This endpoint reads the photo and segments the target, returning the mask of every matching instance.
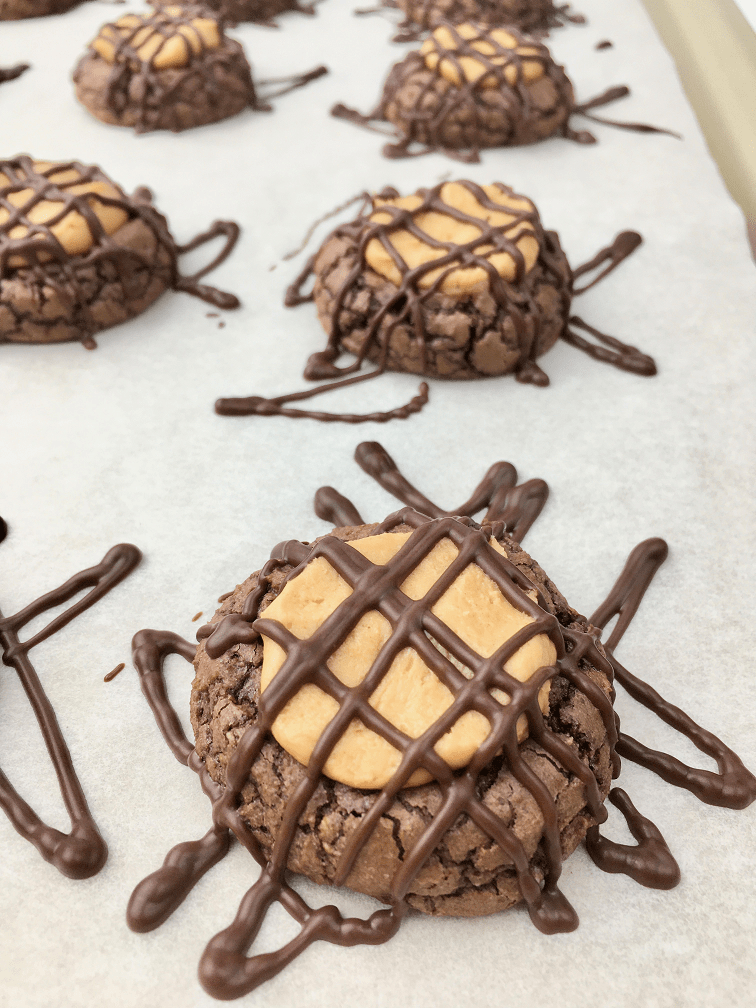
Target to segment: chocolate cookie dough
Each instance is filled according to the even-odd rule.
[[[163,216],[152,206],[150,190],[141,187],[130,197],[97,167],[74,162],[37,161],[22,155],[0,162],[0,342],[52,343],[79,339],[88,348],[94,347],[93,334],[140,314],[167,289],[182,290],[224,308],[239,307],[238,298],[197,282],[229,254],[239,235],[238,224],[220,220],[185,246],[176,245]],[[222,234],[226,238],[223,249],[207,267],[186,278],[178,272],[178,256]]]
[[[399,767],[402,753],[355,721],[346,728],[298,822],[287,866],[321,884],[333,884],[350,840],[382,797],[370,789],[387,785]],[[594,821],[585,782],[532,737],[520,717],[519,757],[538,781],[538,789],[522,782],[513,774],[511,758],[500,752],[477,771],[477,792],[484,806],[501,818],[526,851],[530,870],[540,883],[545,875],[542,800],[554,804],[562,857],[569,856]],[[266,636],[259,643],[234,645],[217,656],[221,646],[210,636],[198,649],[191,708],[198,753],[213,780],[224,786],[226,769],[243,733],[258,722],[261,675],[264,687],[271,685],[267,649],[275,649],[276,666],[281,664],[280,647]],[[405,897],[409,905],[429,914],[472,916],[503,910],[522,899],[512,858],[465,815],[453,822],[424,862]],[[355,623],[335,574],[316,544],[356,542],[375,563],[391,564],[391,554],[410,540],[437,538],[431,522],[417,532],[397,518],[382,524],[338,529],[303,552],[316,555],[296,579],[286,582],[293,565],[284,563],[261,582],[255,573],[227,599],[203,634],[234,618],[259,583],[264,585],[258,611],[261,620],[283,619],[297,638],[307,636],[297,618],[275,607],[293,590],[294,614],[314,616],[315,629],[320,623],[316,597],[325,615]],[[318,710],[318,700],[327,696],[310,684],[291,697],[253,763],[238,810],[269,858],[296,790],[305,778],[310,749],[339,708],[333,699]],[[602,800],[610,790],[611,770],[607,732],[599,712],[572,683],[558,675],[545,690],[534,685],[536,670],[557,660],[549,637],[541,633],[527,642],[538,647],[534,656],[515,655],[527,667],[515,669],[513,657],[506,664],[507,671],[530,686],[527,693],[546,717],[547,729],[589,768]],[[387,903],[406,852],[413,848],[443,804],[443,789],[435,782],[413,787],[414,774],[403,788],[390,795],[343,883]],[[429,729],[452,703],[453,695],[414,653],[401,651],[379,684],[372,684],[371,707],[413,739]],[[441,617],[438,602],[432,611],[477,653],[492,654],[514,633],[498,615],[498,639],[486,639],[485,617],[509,604],[491,579],[473,564],[459,599],[448,586],[441,601],[447,603]],[[567,604],[542,571],[511,538],[499,538],[509,577],[520,571],[521,604],[537,597],[560,626],[586,632],[587,626]],[[370,639],[367,615],[328,663],[337,678],[352,687],[371,674],[380,644]],[[472,762],[490,730],[487,717],[469,709],[434,746],[452,768]],[[446,545],[451,555],[416,586],[399,577],[410,598],[423,598],[438,576],[449,582],[448,566],[457,550],[443,537],[435,548]],[[441,665],[451,663],[443,682],[464,683],[472,674],[456,656],[434,641]],[[586,663],[583,671],[608,697],[609,681],[598,668]],[[464,541],[473,530],[450,519],[437,519],[446,525]],[[446,697],[434,708],[429,682]],[[510,698],[494,689],[494,708]],[[533,614],[518,613],[526,626],[539,618]],[[275,738],[300,752],[300,763]],[[362,782],[361,788],[342,782],[352,775]],[[434,552],[422,548],[426,569]],[[469,729],[474,740],[453,738]],[[302,584],[316,565],[321,567],[307,584]],[[333,554],[340,557],[350,553],[342,545]],[[426,717],[414,722],[418,707]],[[535,790],[545,789],[536,802]]]
[[[75,69],[73,76],[78,100],[95,116],[103,122],[134,128],[138,133],[163,129],[176,132],[226,119],[249,107],[268,110],[268,106],[258,101],[252,79],[250,67],[241,44],[225,35],[222,23],[200,6],[166,6],[145,14],[127,14],[115,22],[104,25]]]
[[[630,94],[627,86],[614,87],[586,103],[576,104],[572,85],[562,66],[555,62],[546,46],[513,27],[497,28],[478,23],[455,24],[443,20],[418,50],[411,52],[389,71],[378,106],[366,116],[340,103],[333,107],[330,114],[384,134],[373,122],[389,122],[395,129],[395,140],[382,148],[385,156],[395,159],[439,150],[464,162],[478,162],[481,148],[527,145],[558,135],[586,145],[597,141],[589,131],[571,129],[570,116],[581,115],[596,122],[640,132],[671,132],[643,124],[614,122],[594,116],[591,110]]]
[[[458,23],[473,21],[494,26],[501,25],[511,25],[526,33],[546,33],[551,28],[561,26],[567,22],[584,23],[583,16],[569,13],[569,4],[556,4],[551,0],[391,0],[386,6],[396,6],[405,14],[405,21],[401,27],[405,32],[420,32],[432,29],[443,21]]]
[[[0,0],[0,21],[7,20],[17,20],[64,13],[80,4],[83,0]]]

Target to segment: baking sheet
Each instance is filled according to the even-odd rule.
[[[111,857],[100,875],[80,883],[64,879],[0,818],[0,1004],[10,1006],[207,1006],[195,969],[206,940],[229,923],[258,870],[238,847],[204,878],[180,910],[157,932],[134,936],[123,923],[130,890],[178,842],[203,835],[210,810],[193,773],[175,762],[156,731],[129,660],[130,636],[146,625],[193,635],[192,617],[263,563],[272,544],[289,537],[309,539],[327,529],[312,513],[312,493],[329,483],[351,498],[369,521],[383,518],[396,504],[351,461],[357,442],[377,438],[426,494],[447,507],[465,498],[491,462],[506,457],[524,478],[545,477],[551,488],[550,503],[524,543],[577,608],[590,613],[612,584],[632,546],[647,536],[664,535],[671,550],[617,656],[756,765],[751,678],[754,540],[753,501],[754,274],[739,212],[727,195],[674,74],[639,1],[580,0],[590,24],[553,33],[551,45],[585,99],[618,82],[634,90],[609,116],[678,128],[685,141],[595,127],[601,143],[589,149],[558,139],[526,149],[485,151],[480,165],[462,167],[439,155],[392,163],[380,157],[380,138],[326,116],[336,100],[367,110],[390,63],[402,55],[383,17],[351,17],[354,0],[326,0],[315,18],[284,16],[279,32],[245,24],[236,29],[260,79],[328,63],[332,75],[278,101],[273,115],[250,113],[182,135],[142,135],[100,124],[77,105],[68,76],[86,41],[125,8],[92,2],[61,17],[0,25],[0,65],[29,60],[34,70],[0,89],[3,150],[98,163],[128,190],[147,183],[181,242],[219,218],[236,218],[245,229],[238,249],[210,281],[243,297],[242,310],[208,319],[209,305],[170,292],[142,317],[101,335],[95,353],[76,346],[0,346],[0,509],[12,530],[0,549],[0,599],[6,615],[96,561],[117,541],[133,541],[145,552],[142,566],[102,601],[33,653]],[[507,378],[464,384],[431,383],[431,401],[420,415],[382,427],[213,415],[215,397],[299,390],[305,357],[325,343],[312,306],[283,309],[282,292],[300,265],[280,262],[313,220],[354,193],[393,184],[406,193],[448,175],[506,182],[534,199],[576,266],[627,227],[643,232],[646,242],[617,272],[574,304],[588,322],[655,355],[660,374],[651,380],[612,370],[561,344],[541,360],[553,383],[545,391]],[[678,889],[662,894],[596,870],[581,849],[564,866],[563,889],[582,919],[575,934],[543,937],[521,910],[470,921],[410,917],[396,938],[380,948],[341,949],[320,942],[241,1004],[261,1006],[512,1004],[585,1008],[750,1005],[754,970],[754,813],[712,809],[628,763],[619,781],[666,836],[684,874]],[[27,703],[10,670],[0,678],[0,765],[45,820],[69,828]],[[413,376],[390,375],[318,401],[325,410],[383,410],[407,401],[417,390]],[[617,704],[627,732],[701,766],[707,760],[621,693]],[[302,884],[306,898],[367,916],[373,901]],[[283,911],[266,922],[255,951],[276,948],[294,929]],[[172,694],[186,711],[191,668],[178,657],[169,663]],[[624,841],[620,817],[612,810],[607,835]],[[101,677],[122,660],[128,667],[109,685]],[[605,37],[615,48],[595,51]]]

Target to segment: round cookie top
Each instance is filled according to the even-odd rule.
[[[521,81],[529,83],[544,76],[544,60],[549,57],[547,49],[534,41],[518,37],[510,31],[500,28],[491,29],[469,23],[454,25],[443,23],[436,28],[419,50],[428,69],[435,70],[450,83],[458,87],[464,82],[484,88],[498,88],[503,78],[511,87]]]
[[[362,614],[327,661],[328,669],[349,688],[358,685],[379,661],[388,666],[368,702],[379,714],[412,739],[420,737],[454,703],[454,695],[411,646],[393,653],[391,623],[375,609]],[[489,658],[517,633],[536,621],[513,605],[494,582],[476,563],[470,563],[458,574],[429,609],[464,645],[481,658]],[[274,619],[300,641],[311,637],[332,617],[349,625],[348,609],[352,588],[323,556],[311,559],[261,614],[264,619]],[[375,789],[385,786],[399,766],[403,755],[387,741],[355,718],[343,733],[324,765],[324,774],[351,787]],[[272,733],[281,746],[302,764],[307,765],[318,740],[339,709],[338,701],[312,683],[306,683],[290,698],[273,723]],[[467,709],[435,744],[434,750],[454,769],[466,766],[490,732],[490,722],[481,712]],[[458,556],[459,550],[449,538],[441,538],[407,576],[398,589],[411,600],[424,599]],[[507,674],[524,683],[539,669],[554,664],[557,650],[547,634],[530,635],[503,665]],[[410,533],[386,532],[345,543],[376,565],[387,565],[410,538]],[[260,689],[263,693],[284,664],[286,651],[265,635]],[[428,634],[428,641],[470,680],[474,673]],[[432,779],[426,770],[418,769],[409,779],[406,786],[416,786]],[[547,681],[539,690],[538,703],[544,714],[548,708],[549,685]],[[517,720],[517,737],[520,742],[528,735],[527,720],[523,714]],[[509,695],[494,687],[489,692],[505,707],[510,701]],[[493,538],[489,544],[502,555],[507,554]]]
[[[62,252],[69,256],[80,255],[89,251],[102,234],[111,235],[126,223],[128,215],[123,206],[125,196],[98,168],[71,162],[64,163],[34,160],[23,156],[7,161],[0,161],[0,261],[3,266],[22,267],[36,261],[48,261]],[[44,243],[42,248],[34,248],[38,242]]]
[[[534,203],[500,183],[480,186],[468,181],[445,182],[436,196],[426,190],[404,197],[373,199],[375,210],[368,219],[375,224],[386,225],[365,245],[365,261],[375,272],[399,286],[408,279],[409,272],[419,289],[436,288],[447,294],[461,296],[491,285],[492,274],[510,282],[527,275],[536,263],[540,249],[535,227],[538,216]],[[441,261],[437,269],[430,264]]]
[[[186,67],[194,57],[206,51],[218,49],[221,43],[222,31],[217,21],[206,16],[207,12],[193,7],[167,6],[153,12],[142,14],[127,14],[113,23],[105,24],[89,46],[109,64],[138,60],[157,70]]]

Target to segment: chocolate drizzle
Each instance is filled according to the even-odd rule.
[[[16,671],[33,709],[59,782],[62,797],[71,821],[71,831],[67,834],[45,824],[15,789],[4,773],[0,769],[0,805],[17,831],[34,845],[45,860],[51,863],[64,875],[73,879],[87,878],[97,873],[107,860],[107,849],[90,812],[67,746],[53,709],[29,657],[29,652],[38,644],[50,637],[95,603],[128,575],[140,561],[142,553],[132,544],[121,544],[111,548],[99,564],[75,575],[63,584],[30,604],[13,616],[0,617],[0,640],[3,663]],[[68,601],[86,588],[92,589],[27,641],[20,642],[18,632],[36,617]],[[4,525],[3,521],[0,525],[0,541]]]
[[[617,615],[617,622],[604,647],[611,660],[616,678],[632,697],[689,740],[700,750],[716,761],[719,773],[690,767],[670,755],[651,750],[630,736],[620,734],[616,748],[618,754],[652,771],[673,785],[688,790],[703,802],[720,807],[743,809],[756,799],[756,777],[746,769],[737,755],[715,736],[697,724],[684,712],[664,699],[657,691],[623,667],[616,659],[613,653],[634,616],[647,588],[667,554],[667,545],[662,539],[650,539],[638,545],[631,554],[623,571],[606,600],[591,617],[590,622],[601,630]]]
[[[556,4],[551,0],[522,0],[503,4],[494,0],[384,0],[384,7],[401,9],[405,15],[405,20],[400,24],[394,42],[416,41],[444,20],[460,23],[472,18],[491,26],[515,26],[522,31],[539,35],[547,34],[551,28],[560,27],[568,23],[584,24],[585,16],[569,12],[570,4]]]
[[[502,311],[507,313],[518,333],[532,332],[514,370],[518,381],[544,387],[550,380],[534,359],[539,352],[539,333],[532,331],[540,310],[534,292],[523,287],[527,280],[524,257],[516,242],[503,229],[449,206],[442,197],[443,182],[430,189],[421,189],[422,204],[411,211],[385,203],[379,208],[392,218],[387,223],[370,220],[377,204],[368,194],[357,218],[336,228],[323,243],[321,250],[334,239],[345,239],[354,250],[355,258],[335,294],[325,326],[329,334],[326,349],[310,355],[303,376],[310,380],[339,379],[311,389],[268,399],[260,396],[217,399],[214,409],[221,415],[274,415],[356,423],[368,421],[383,422],[419,411],[428,399],[428,386],[423,382],[419,395],[408,404],[386,413],[342,414],[291,409],[284,405],[376,377],[388,370],[394,334],[404,325],[411,333],[419,361],[418,371],[425,373],[430,336],[425,329],[425,305],[435,297],[445,276],[461,267],[481,267],[487,275],[489,291]],[[571,296],[583,294],[610,273],[643,242],[638,232],[622,232],[592,259],[564,277],[569,268],[554,233],[544,231],[536,208],[513,210],[491,200],[480,186],[468,180],[461,182],[484,208],[511,212],[516,236],[529,228],[539,242],[538,268],[561,296],[562,339],[600,361],[647,377],[657,373],[653,359],[639,350],[593,328],[576,316],[569,317]],[[342,314],[348,299],[362,294],[362,276],[371,270],[365,254],[369,243],[377,238],[401,273],[401,283],[369,320],[352,364],[341,367],[336,364],[348,334],[342,330]],[[460,222],[474,224],[481,234],[466,244],[439,241],[425,233],[414,217],[430,211],[451,216]],[[392,233],[403,230],[434,247],[445,249],[447,254],[410,269],[391,241]],[[285,305],[292,307],[314,300],[314,293],[302,293],[311,276],[319,283],[317,252],[286,291]],[[503,280],[490,260],[492,255],[505,251],[517,267],[513,281]],[[605,267],[590,282],[575,290],[574,281],[601,266]],[[441,267],[442,272],[429,288],[422,288],[423,276]],[[583,329],[607,346],[596,346],[574,331],[574,327]],[[354,375],[368,358],[378,365],[372,372]],[[397,191],[388,186],[374,200],[397,198]],[[497,182],[502,194],[515,195],[512,189]]]
[[[230,221],[217,221],[205,232],[183,246],[177,245],[168,228],[165,218],[152,206],[150,190],[140,186],[130,198],[116,186],[117,196],[76,192],[77,187],[94,182],[114,185],[97,166],[86,166],[78,162],[57,163],[38,173],[30,156],[20,155],[0,162],[0,171],[10,182],[0,187],[0,206],[8,212],[8,218],[0,224],[0,281],[20,274],[40,289],[51,286],[70,307],[71,317],[79,332],[82,343],[89,348],[96,345],[91,337],[104,326],[94,315],[88,302],[85,276],[81,275],[82,267],[93,267],[119,279],[129,300],[138,300],[147,296],[147,288],[155,274],[165,272],[166,286],[188,293],[221,308],[236,308],[240,303],[236,296],[199,283],[200,279],[223,262],[234,248],[240,233],[239,225]],[[129,221],[139,220],[153,236],[157,252],[153,256],[118,243],[119,229],[110,236],[92,207],[94,202],[123,211]],[[50,228],[72,212],[83,216],[92,239],[91,247],[80,255],[69,255]],[[220,236],[225,237],[224,245],[208,266],[186,278],[178,270],[178,256]],[[60,202],[61,208],[54,217],[44,223],[32,222],[29,212],[42,201]],[[30,189],[32,194],[22,207],[14,206],[9,200],[10,194]],[[70,169],[77,173],[73,180],[55,182],[55,176]],[[20,238],[11,237],[11,232],[21,225],[26,233]]]
[[[213,782],[181,728],[165,692],[161,664],[166,654],[178,653],[191,660],[194,648],[169,632],[143,631],[134,638],[134,663],[159,726],[175,757],[198,773],[213,805],[213,827],[202,839],[174,847],[159,870],[139,884],[129,904],[128,923],[135,931],[149,931],[167,918],[206,871],[223,856],[232,832],[262,866],[260,877],[246,895],[232,924],[209,942],[200,964],[200,981],[209,994],[224,1000],[242,996],[273,976],[316,939],[345,945],[382,943],[395,933],[405,913],[407,887],[462,811],[511,857],[531,920],[544,933],[568,932],[578,925],[577,915],[558,888],[561,856],[554,804],[543,784],[521,759],[514,728],[518,715],[526,713],[531,737],[584,784],[588,812],[595,824],[607,819],[596,781],[588,767],[545,724],[537,700],[539,687],[561,673],[600,711],[611,746],[620,749],[611,698],[583,671],[587,664],[623,681],[628,675],[612,656],[667,550],[662,540],[649,540],[637,547],[595,620],[601,628],[616,614],[619,622],[602,650],[595,633],[564,626],[529,596],[535,584],[489,545],[490,537],[504,537],[506,524],[514,534],[534,520],[532,500],[544,502],[547,485],[537,480],[516,489],[516,471],[507,463],[496,463],[459,512],[490,508],[482,526],[467,517],[451,518],[407,482],[378,443],[364,443],[355,452],[361,466],[401,500],[412,499],[438,518],[405,507],[376,527],[372,534],[407,525],[414,531],[392,560],[378,568],[335,536],[326,536],[313,545],[292,541],[277,545],[240,611],[198,631],[209,656],[219,656],[236,643],[251,643],[263,632],[287,652],[286,662],[259,700],[259,717],[241,738],[227,766],[225,789]],[[391,905],[364,920],[344,919],[333,905],[311,910],[286,882],[286,868],[299,817],[317,785],[323,765],[343,731],[355,715],[404,754],[399,768],[352,833],[341,855],[336,883],[343,883],[381,815],[416,767],[425,766],[439,783],[444,799],[424,832],[406,853],[391,886]],[[319,738],[306,773],[288,805],[270,857],[267,861],[236,806],[250,769],[279,711],[305,682],[313,682],[339,701],[339,711]],[[463,568],[474,561],[493,579],[510,602],[534,620],[487,660],[474,653],[431,613],[431,607]],[[399,648],[410,645],[456,695],[452,707],[419,739],[410,739],[383,718],[367,702]],[[278,623],[257,614],[273,571],[290,566],[289,580],[313,557],[324,556],[354,591],[309,639],[299,641]],[[639,846],[630,848],[602,838],[595,825],[586,840],[595,863],[605,871],[625,873],[647,887],[670,888],[679,881],[679,870],[659,830],[637,811],[623,790],[614,789],[610,797],[626,818]],[[476,797],[476,778],[501,748],[515,777],[529,790],[543,814],[546,873],[542,889],[531,873],[524,850],[504,822]],[[325,663],[363,613],[377,608],[391,623],[394,631],[362,683],[350,690],[331,674]],[[454,774],[435,753],[434,743],[464,711],[475,708],[488,717],[492,729],[467,768]],[[455,542],[460,554],[423,599],[412,603],[397,587],[444,536]],[[548,633],[558,653],[554,667],[540,669],[527,683],[515,682],[502,670],[505,662],[525,640],[538,633]],[[298,936],[275,952],[248,956],[269,906],[277,900],[301,926]],[[355,523],[361,518],[351,502],[331,488],[320,488],[315,508],[322,517]],[[739,808],[756,798],[756,780],[743,768],[739,776],[731,772],[727,801]],[[428,641],[428,634],[475,672],[469,681]],[[504,707],[488,693],[494,684],[508,692],[512,702]],[[668,720],[666,706],[643,695],[640,700]],[[731,751],[716,740],[720,753]],[[724,793],[709,781],[719,798]]]
[[[31,68],[29,64],[22,63],[9,68],[0,68],[0,84],[11,81],[20,77],[25,72]]]
[[[568,120],[577,115],[602,124],[642,133],[663,133],[679,138],[679,134],[663,128],[637,123],[625,123],[596,117],[590,111],[631,94],[626,86],[616,86],[583,103],[575,103],[571,82],[544,44],[508,25],[506,30],[526,52],[503,46],[491,33],[491,26],[475,23],[476,35],[466,39],[454,23],[440,19],[433,27],[447,30],[454,44],[449,48],[434,34],[433,38],[439,63],[452,67],[458,83],[453,85],[441,77],[438,67],[431,71],[422,52],[413,50],[390,70],[378,105],[366,115],[339,103],[330,110],[333,116],[394,138],[383,149],[384,156],[393,159],[418,156],[436,151],[466,163],[479,163],[481,148],[530,144],[557,134],[581,144],[595,144],[596,138],[589,131],[572,129]],[[532,89],[536,86],[542,89],[546,81],[552,95],[549,106],[541,109]],[[464,63],[470,59],[486,69],[474,81],[467,80]],[[528,80],[527,67],[535,63],[541,68],[541,76],[534,84]],[[388,133],[374,126],[378,122],[390,122],[395,132]],[[487,48],[484,54],[479,49],[480,44]]]

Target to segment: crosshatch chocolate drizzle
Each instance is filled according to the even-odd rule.
[[[353,241],[358,250],[357,259],[335,297],[329,321],[330,331],[326,348],[311,355],[303,374],[308,380],[339,379],[310,389],[269,399],[259,396],[217,399],[214,410],[221,415],[276,415],[353,423],[384,422],[419,412],[428,400],[428,385],[422,382],[418,395],[405,405],[388,412],[361,414],[337,414],[295,409],[285,405],[376,377],[385,372],[392,332],[403,323],[409,323],[424,363],[427,337],[423,320],[424,303],[435,295],[445,276],[461,267],[481,267],[487,274],[490,293],[520,328],[525,325],[518,287],[525,274],[525,260],[515,241],[500,228],[449,206],[441,198],[443,183],[418,191],[424,202],[412,211],[388,204],[381,205],[380,210],[391,218],[388,222],[370,221],[376,203],[370,193],[363,194],[363,205],[356,219],[338,226],[325,241],[343,236]],[[367,267],[366,250],[372,240],[378,239],[402,274],[394,296],[374,315],[355,362],[340,368],[336,363],[342,348],[343,335],[339,321],[344,300]],[[594,358],[642,376],[656,375],[656,364],[649,355],[591,327],[577,316],[569,316],[569,304],[564,309],[568,319],[560,337]],[[627,230],[589,261],[573,271],[566,298],[583,294],[610,273],[643,242],[639,233]],[[493,201],[479,185],[467,180],[461,182],[482,206],[494,211],[506,210],[513,218],[512,229],[524,224],[533,229],[540,247],[539,261],[558,286],[563,286],[550,232],[545,232],[536,208],[516,210]],[[480,236],[465,244],[437,241],[420,228],[414,217],[433,210],[479,228]],[[403,230],[431,245],[448,249],[445,255],[410,269],[391,241],[392,233]],[[518,364],[514,374],[518,381],[546,387],[550,381],[535,359],[535,339]],[[303,293],[303,288],[313,274],[318,253],[314,254],[286,292],[285,304],[290,308],[313,300],[313,293]],[[516,276],[510,284],[502,278],[491,262],[491,255],[505,251],[516,265]],[[423,276],[441,267],[442,273],[427,290],[420,287]],[[604,268],[589,282],[577,289],[573,282],[600,267]],[[377,356],[377,368],[370,372],[357,374],[369,356]],[[391,199],[400,196],[396,189],[387,186],[375,199]],[[590,342],[573,330],[578,328],[588,332],[598,343]],[[502,192],[513,195],[513,190],[499,183]]]
[[[28,270],[36,282],[56,288],[64,300],[76,307],[82,342],[88,349],[97,346],[92,335],[100,329],[88,306],[85,292],[73,266],[110,264],[123,280],[126,290],[136,298],[142,291],[132,290],[135,263],[144,267],[150,275],[158,267],[139,251],[121,246],[114,240],[116,235],[108,235],[92,206],[95,198],[92,194],[71,192],[72,187],[97,181],[116,188],[117,197],[97,193],[96,202],[121,209],[129,220],[138,218],[150,229],[158,245],[168,255],[170,286],[224,309],[240,307],[239,298],[198,282],[223,262],[234,248],[240,233],[239,225],[231,221],[215,221],[210,228],[184,245],[178,245],[170,233],[165,218],[151,205],[152,193],[145,187],[140,187],[129,197],[96,166],[87,166],[75,161],[54,164],[38,173],[30,156],[20,155],[8,160],[0,160],[0,171],[10,182],[0,187],[0,206],[8,212],[8,218],[0,224],[0,280],[12,275],[19,269]],[[83,216],[92,238],[91,249],[79,255],[70,256],[50,228],[73,211]],[[216,238],[224,237],[224,245],[208,265],[189,276],[181,276],[178,267],[178,257]],[[42,201],[58,202],[62,207],[55,217],[44,223],[36,223],[29,219],[29,212]],[[32,194],[23,206],[16,207],[7,199],[12,193],[31,189]],[[67,170],[76,170],[77,178],[58,183],[50,177]],[[11,231],[20,225],[27,229],[23,237],[11,238]],[[19,257],[27,264],[22,267],[12,265]]]
[[[5,617],[0,613],[0,641],[3,663],[16,671],[33,709],[59,782],[62,797],[71,821],[71,831],[67,834],[45,824],[15,789],[5,774],[0,769],[0,805],[15,829],[35,846],[43,858],[71,879],[84,879],[96,874],[107,860],[107,847],[94,822],[53,708],[29,657],[29,653],[35,646],[53,635],[94,604],[134,570],[141,558],[141,552],[132,544],[119,544],[108,551],[100,563],[71,577],[68,581],[39,598],[14,615]],[[92,589],[27,641],[20,642],[18,632],[36,617],[68,601],[86,588]],[[4,540],[7,527],[0,518],[0,541]]]
[[[453,48],[445,47],[435,35],[434,44],[440,62],[453,67],[459,83],[438,96],[439,106],[429,111],[427,103],[434,92],[435,74],[429,74],[425,83],[413,88],[413,105],[411,110],[402,104],[403,131],[389,132],[373,124],[388,122],[387,110],[410,81],[415,82],[418,71],[427,72],[424,54],[415,50],[391,68],[383,88],[381,99],[373,110],[365,115],[340,103],[331,108],[331,115],[390,137],[393,141],[384,146],[383,155],[390,159],[413,157],[437,151],[465,163],[479,163],[481,150],[474,136],[485,136],[490,127],[486,121],[491,112],[476,97],[487,89],[486,82],[495,81],[495,90],[505,97],[507,111],[511,119],[511,131],[506,140],[496,146],[529,144],[545,138],[532,131],[534,107],[527,85],[526,63],[538,63],[542,70],[542,76],[550,81],[565,111],[564,122],[551,133],[582,144],[596,144],[596,137],[587,130],[573,130],[569,121],[572,116],[580,116],[597,123],[635,132],[665,134],[681,139],[675,131],[640,123],[615,121],[596,116],[592,111],[629,95],[631,90],[624,85],[610,87],[603,93],[583,103],[575,103],[571,84],[563,68],[554,61],[545,45],[510,25],[505,28],[519,46],[527,47],[527,55],[521,55],[516,48],[506,48],[492,35],[490,26],[476,24],[477,35],[468,39],[461,35],[456,24],[440,19],[433,27],[447,29],[453,41]],[[459,149],[450,147],[444,140],[443,123],[464,109],[473,119],[464,130],[470,144]],[[470,59],[486,68],[475,81],[467,80],[462,59]],[[481,42],[494,51],[484,55],[475,45]],[[507,78],[514,71],[516,75],[512,84]]]
[[[292,541],[276,546],[241,611],[197,632],[211,658],[264,633],[288,651],[285,664],[260,698],[258,722],[245,731],[227,767],[225,789],[213,781],[185,735],[166,694],[162,668],[164,657],[174,652],[192,661],[195,647],[171,632],[144,630],[134,637],[134,661],[146,696],[165,739],[177,759],[197,772],[213,805],[213,826],[203,838],[176,846],[160,868],[138,885],[129,903],[128,922],[133,931],[150,931],[169,917],[207,870],[224,856],[233,833],[261,865],[261,875],[244,898],[233,923],[209,942],[200,964],[200,981],[209,994],[224,1000],[242,996],[276,974],[316,939],[346,945],[383,943],[396,932],[408,908],[404,898],[411,881],[447,830],[462,812],[507,852],[515,867],[522,895],[533,923],[546,934],[574,930],[578,917],[558,887],[561,853],[555,808],[546,788],[520,757],[514,724],[524,712],[531,736],[585,784],[586,803],[594,821],[586,845],[598,868],[624,873],[646,886],[669,889],[679,881],[679,869],[657,827],[640,814],[624,792],[614,788],[609,798],[624,816],[639,845],[628,847],[602,838],[597,827],[607,816],[593,774],[568,746],[546,727],[537,699],[540,686],[561,673],[600,711],[613,752],[614,777],[620,773],[620,754],[637,761],[708,802],[741,809],[756,798],[756,781],[731,750],[621,667],[612,655],[668,549],[661,539],[650,539],[635,548],[614,588],[593,618],[599,630],[616,614],[619,622],[602,649],[596,629],[583,632],[562,625],[528,596],[535,584],[490,546],[489,538],[522,537],[546,501],[547,485],[539,479],[517,486],[517,473],[509,463],[495,463],[466,503],[451,514],[433,504],[404,478],[387,452],[378,443],[363,443],[355,453],[360,466],[400,500],[423,506],[428,515],[407,506],[378,525],[373,535],[404,524],[415,530],[389,564],[378,566],[330,535],[313,545]],[[350,838],[339,865],[337,883],[343,883],[382,812],[418,766],[428,767],[443,791],[441,807],[414,846],[407,851],[391,887],[391,905],[365,919],[343,918],[334,905],[312,910],[286,882],[286,867],[299,816],[313,793],[328,755],[355,715],[402,752],[401,765]],[[339,701],[340,708],[315,747],[306,774],[289,803],[271,855],[267,862],[236,806],[250,768],[279,711],[305,682],[313,682]],[[436,600],[468,563],[478,563],[513,605],[534,619],[487,660],[474,653],[429,611]],[[315,556],[324,556],[354,591],[308,640],[299,641],[278,623],[257,614],[273,570],[293,564],[290,580]],[[400,648],[411,645],[456,696],[452,706],[417,740],[404,735],[369,706],[368,699]],[[542,889],[530,871],[523,847],[506,825],[476,797],[476,777],[500,749],[515,776],[530,791],[544,816],[543,847],[548,867]],[[623,683],[644,704],[718,761],[720,775],[697,770],[622,736],[611,698],[582,671],[583,660]],[[391,622],[394,631],[362,683],[350,690],[331,674],[325,663],[363,613],[376,608]],[[434,743],[466,709],[482,710],[492,729],[466,768],[454,774],[434,751]],[[450,537],[460,553],[425,598],[413,603],[397,587],[441,538]],[[523,683],[510,679],[502,666],[524,641],[539,633],[547,633],[557,649],[557,662]],[[276,952],[247,956],[269,907],[277,900],[301,926],[299,934]],[[362,521],[354,505],[331,487],[316,494],[316,513],[330,521]],[[469,681],[428,641],[428,634],[475,672]],[[512,701],[504,707],[488,693],[493,685],[506,690]],[[489,508],[480,526],[468,515]]]

